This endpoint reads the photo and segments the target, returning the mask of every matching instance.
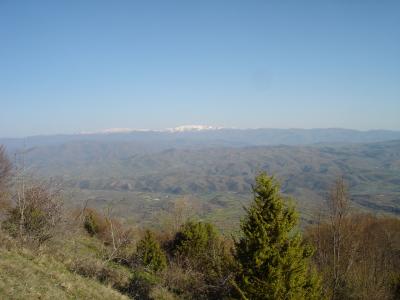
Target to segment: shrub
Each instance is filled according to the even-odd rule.
[[[41,244],[51,238],[54,232],[61,219],[61,201],[59,200],[58,193],[54,193],[42,186],[32,186],[24,191],[24,192],[18,199],[15,206],[11,207],[8,212],[8,216],[1,226],[8,231],[13,237],[20,237],[21,241],[25,241],[29,240],[34,241],[40,245]]]
[[[124,293],[128,288],[131,280],[131,274],[118,265],[114,266],[105,262],[101,260],[89,257],[79,257],[67,263],[68,269],[73,272],[86,277],[95,279],[102,283],[112,287]]]
[[[149,270],[155,272],[162,270],[166,267],[167,263],[166,257],[160,246],[158,242],[155,238],[153,233],[147,230],[144,235],[142,239],[138,242],[137,247],[137,251],[135,255],[135,262]]]
[[[105,218],[99,214],[96,210],[92,209],[86,209],[85,213],[84,214],[84,220],[83,224],[84,228],[90,236],[100,235],[104,235],[107,230],[107,224]]]
[[[172,250],[175,256],[178,255],[182,256],[196,262],[202,263],[205,257],[205,255],[215,242],[217,238],[217,232],[214,226],[208,223],[198,222],[194,222],[190,221],[183,225],[182,229],[175,235],[172,246]]]
[[[230,294],[230,281],[234,268],[234,262],[229,250],[230,249],[225,240],[220,236],[215,228],[212,224],[201,222],[187,222],[176,235],[172,243],[172,254],[176,263],[189,272],[188,274],[197,273],[193,278],[198,283],[191,283],[190,289],[193,291],[192,297],[199,298],[204,297],[208,299],[220,299]]]
[[[161,286],[159,286],[157,285],[150,290],[149,297],[150,299],[159,300],[177,300],[178,298],[166,288]]]
[[[156,287],[160,285],[160,278],[155,275],[155,274],[141,270],[135,270],[133,274],[129,287],[125,292],[130,295],[134,298],[146,300],[149,299],[153,299],[150,295],[151,291]]]
[[[11,205],[10,200],[9,202],[8,183],[11,176],[11,168],[12,166],[5,152],[5,148],[4,147],[0,145],[0,221],[2,220],[4,216],[4,212],[8,211],[10,209]]]
[[[2,189],[3,189],[10,177],[11,173],[12,166],[10,161],[6,153],[4,146],[0,145],[0,193]]]
[[[163,284],[166,286],[175,294],[181,299],[208,299],[208,285],[205,279],[205,274],[204,274],[189,267],[184,266],[176,262],[171,262],[168,268],[161,274],[162,276]]]

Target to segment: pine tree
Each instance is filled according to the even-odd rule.
[[[175,236],[173,243],[173,251],[176,255],[180,255],[186,257],[194,262],[198,262],[204,266],[204,262],[209,260],[207,253],[214,247],[217,242],[217,232],[214,226],[210,223],[198,222],[189,221],[183,225],[181,229]]]
[[[225,242],[223,238],[218,232],[214,225],[204,222],[197,222],[189,221],[182,226],[181,229],[175,236],[171,250],[174,256],[182,265],[187,270],[191,270],[197,273],[198,281],[198,286],[201,286],[201,295],[197,295],[194,299],[224,299],[230,293],[231,289],[229,278],[233,278],[234,261],[230,251],[230,247]]]
[[[152,271],[156,271],[163,270],[167,264],[166,257],[159,244],[152,233],[148,229],[144,236],[138,243],[137,247],[136,260],[142,265],[146,268]]]
[[[293,207],[286,205],[279,191],[279,186],[273,177],[269,177],[266,173],[261,173],[256,179],[256,183],[253,187],[254,200],[241,224],[242,236],[235,244],[235,256],[240,265],[240,271],[235,285],[241,297],[245,299],[321,299],[321,291],[318,277],[309,265],[309,260],[314,251],[308,246],[303,244],[301,235],[293,231],[297,223],[297,214]]]

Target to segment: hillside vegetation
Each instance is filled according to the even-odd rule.
[[[129,299],[118,292],[94,280],[83,277],[70,271],[60,262],[51,257],[42,255],[38,257],[26,251],[22,253],[15,250],[8,250],[0,249],[0,298],[5,299],[106,299]]]
[[[112,205],[101,211],[89,206],[88,201],[79,209],[72,210],[63,206],[63,198],[57,185],[41,182],[34,178],[27,178],[19,169],[13,175],[11,165],[0,146],[0,298],[13,299],[127,299],[265,299],[277,300],[320,299],[364,299],[368,297],[391,300],[398,299],[400,288],[400,220],[395,218],[378,217],[353,211],[345,181],[342,177],[336,179],[327,192],[326,207],[313,217],[314,223],[300,230],[297,212],[293,202],[283,195],[277,179],[262,172],[256,176],[240,225],[236,226],[234,235],[223,235],[214,224],[194,216],[188,199],[175,200],[163,216],[162,226],[156,228],[137,224],[128,224],[115,216]]]
[[[282,183],[282,190],[285,195],[294,197],[304,218],[310,220],[310,215],[320,207],[332,181],[339,175],[343,175],[350,187],[353,204],[363,210],[372,212],[400,214],[400,140],[376,143],[336,145],[226,147],[177,148],[143,153],[136,144],[121,142],[76,141],[60,145],[35,147],[25,154],[27,169],[33,173],[47,178],[51,177],[61,183],[66,192],[69,204],[80,204],[90,198],[91,205],[101,208],[113,203],[116,212],[128,219],[154,222],[160,213],[169,207],[174,199],[182,197],[190,198],[197,213],[203,218],[220,221],[228,219],[237,224],[242,212],[241,208],[249,198],[251,185],[256,174],[260,171],[272,172]],[[221,228],[230,227],[230,224],[222,224]]]

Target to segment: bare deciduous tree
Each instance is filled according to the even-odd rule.
[[[181,229],[181,226],[193,217],[195,213],[195,209],[189,200],[187,196],[180,198],[174,200],[168,210],[160,214],[157,219],[161,219],[161,221],[164,233],[170,238],[177,232]]]
[[[24,191],[18,191],[14,207],[10,209],[8,217],[4,223],[4,227],[7,228],[12,235],[19,237],[21,242],[33,242],[39,246],[53,236],[55,228],[59,225],[61,218],[61,208],[62,204],[58,191],[52,191],[44,185],[37,184],[28,187],[24,187]]]
[[[0,212],[3,212],[9,208],[10,204],[6,186],[11,176],[12,166],[12,165],[6,153],[5,149],[1,144],[0,146]]]
[[[337,291],[343,278],[343,269],[341,255],[342,245],[345,238],[345,233],[343,229],[345,219],[349,211],[349,197],[346,185],[344,181],[343,177],[338,177],[336,181],[330,192],[328,200],[328,211],[332,236],[333,264],[332,269],[333,267],[333,289],[332,287],[333,294],[333,298],[335,299]]]
[[[12,167],[11,163],[6,153],[4,146],[0,145],[0,190],[5,185],[9,178],[11,173]]]
[[[110,242],[112,249],[107,255],[106,261],[119,260],[123,260],[125,256],[123,253],[125,249],[132,241],[131,231],[124,229],[122,225],[118,222],[112,218],[112,209],[110,206],[105,209],[104,214],[108,229],[109,236],[111,241]]]
[[[55,228],[60,224],[62,213],[61,209],[62,205],[60,194],[61,190],[52,184],[51,186],[43,182],[39,182],[31,176],[27,176],[25,166],[25,154],[28,152],[24,150],[15,154],[15,170],[12,177],[13,181],[10,191],[11,197],[11,203],[7,209],[6,218],[3,223],[3,228],[7,229],[11,235],[18,237],[20,242],[24,243],[29,242],[39,246],[53,236]],[[11,167],[9,165],[2,170],[7,170]]]

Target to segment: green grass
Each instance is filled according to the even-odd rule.
[[[127,297],[108,287],[103,285],[96,281],[88,278],[83,277],[68,270],[65,265],[49,255],[35,255],[27,250],[23,250],[13,249],[9,250],[0,248],[0,299],[55,299],[59,300],[64,299],[128,299]]]

